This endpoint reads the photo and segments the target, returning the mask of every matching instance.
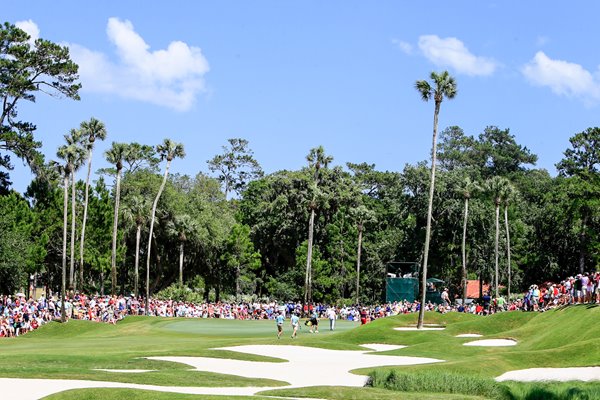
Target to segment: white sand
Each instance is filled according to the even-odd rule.
[[[496,378],[496,381],[518,381],[522,382],[543,381],[595,381],[600,380],[600,367],[583,367],[579,368],[536,368],[521,370],[510,371]]]
[[[482,335],[478,334],[472,334],[466,333],[468,334],[463,334],[457,335],[454,337],[461,338],[469,338],[482,337]]]
[[[139,373],[152,372],[157,370],[151,370],[131,369],[95,369],[93,370],[101,371],[117,373]]]
[[[424,326],[423,328],[419,329],[416,327],[400,327],[394,328],[394,330],[401,331],[438,331],[446,329],[443,327],[426,327]]]
[[[183,363],[190,365],[198,370],[255,378],[273,379],[287,382],[291,385],[284,387],[327,386],[350,386],[359,387],[365,384],[368,377],[352,374],[348,371],[355,369],[381,366],[410,365],[440,362],[444,360],[428,358],[393,356],[372,354],[372,351],[348,351],[330,350],[297,346],[277,346],[273,345],[261,346],[256,345],[229,347],[220,349],[285,359],[290,361],[276,363],[247,361],[201,357],[150,357],[149,359]],[[192,394],[237,395],[251,395],[264,390],[284,388],[280,387],[180,387],[145,385],[126,383],[72,380],[32,379],[0,378],[0,386],[3,399],[36,400],[49,395],[71,389],[92,388],[128,388]]]
[[[256,378],[275,379],[287,382],[293,387],[318,386],[351,386],[360,387],[364,385],[368,377],[352,374],[348,371],[355,369],[382,366],[427,364],[444,361],[438,359],[414,357],[396,356],[369,354],[365,351],[354,351],[332,350],[294,346],[258,345],[250,345],[224,348],[220,349],[285,359],[290,361],[282,363],[260,362],[199,357],[153,357],[149,359],[183,363],[190,365],[199,370]]]
[[[465,346],[473,346],[494,347],[498,347],[513,346],[517,344],[517,342],[513,340],[505,339],[487,339],[483,340],[480,340],[464,343]]]
[[[359,346],[371,349],[377,352],[383,351],[387,351],[405,348],[406,346],[399,345],[379,344],[362,344]]]

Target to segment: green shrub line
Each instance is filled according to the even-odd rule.
[[[497,382],[493,379],[484,377],[436,371],[422,371],[418,373],[409,373],[396,370],[387,371],[375,370],[369,374],[369,378],[366,386],[376,388],[402,392],[458,394],[473,396],[479,396],[487,399],[508,400],[589,400],[600,399],[600,387],[597,383],[569,382],[554,382],[550,383],[538,382],[529,383],[511,382]]]

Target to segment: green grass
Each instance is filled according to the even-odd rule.
[[[81,389],[71,390],[44,397],[43,400],[121,400],[125,399],[130,400],[218,400],[223,400],[225,396],[209,395],[197,395],[172,393],[144,390],[124,389],[112,388],[103,388],[99,389]],[[259,396],[226,396],[229,398],[237,400],[265,400],[271,398]]]
[[[542,313],[510,312],[485,317],[452,313],[447,314],[427,313],[425,322],[444,325],[446,330],[421,332],[395,331],[394,327],[416,324],[417,315],[405,315],[377,320],[364,326],[339,320],[334,334],[323,324],[320,335],[308,335],[304,325],[298,340],[289,339],[289,322],[283,340],[276,339],[274,322],[130,317],[114,326],[81,321],[71,321],[66,324],[52,323],[22,337],[0,340],[0,377],[101,380],[168,386],[283,386],[284,382],[261,379],[252,379],[191,370],[188,365],[145,359],[152,356],[198,356],[236,358],[244,360],[283,362],[275,356],[265,357],[219,350],[213,348],[252,344],[280,344],[312,346],[333,349],[359,350],[359,344],[370,343],[400,344],[408,347],[381,354],[442,358],[444,363],[417,366],[370,368],[353,372],[372,376],[375,388],[328,388],[280,389],[273,392],[280,396],[313,397],[332,399],[350,398],[453,398],[479,398],[534,399],[599,398],[600,383],[558,383],[554,384],[494,383],[493,378],[507,371],[529,368],[550,367],[600,366],[600,307],[579,305]],[[499,348],[469,347],[462,344],[474,339],[453,337],[462,333],[480,333],[486,338],[511,338],[518,342],[518,346]],[[67,392],[48,398],[55,399],[85,398],[94,399],[112,399],[114,389],[87,389]],[[157,371],[138,374],[118,374],[92,370],[97,368],[112,369],[148,369]],[[167,399],[207,399],[212,397],[162,393],[148,398]]]

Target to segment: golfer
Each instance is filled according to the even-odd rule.
[[[293,330],[293,332],[291,338],[293,339],[297,337],[297,331],[299,327],[299,320],[298,313],[293,313],[291,317],[291,323]]]
[[[279,312],[275,320],[276,320],[277,330],[277,335],[278,339],[280,339],[283,332],[283,326],[285,318],[282,314],[282,313],[280,310]]]

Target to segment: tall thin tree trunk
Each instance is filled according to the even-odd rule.
[[[498,278],[499,274],[499,202],[497,199],[496,203],[495,214],[495,273],[494,277],[495,297],[498,298],[499,296]]]
[[[433,200],[435,184],[436,158],[437,154],[437,136],[438,116],[441,102],[436,101],[435,105],[434,120],[434,124],[431,153],[432,153],[431,175],[428,206],[427,219],[426,234],[424,250],[424,256],[421,280],[421,303],[419,312],[417,328],[422,329],[424,321],[424,313],[425,309],[427,276],[428,258],[430,242]]]
[[[307,304],[311,301],[311,285],[312,281],[311,276],[312,272],[311,270],[312,256],[313,236],[314,224],[315,212],[314,207],[311,207],[311,212],[309,220],[308,244],[307,247],[307,262],[305,278],[305,284],[304,303]]]
[[[64,181],[64,190],[63,235],[63,243],[62,266],[62,272],[61,295],[61,322],[66,322],[66,308],[65,303],[66,279],[66,275],[67,239],[68,213],[68,196],[69,178],[69,174],[65,172]]]
[[[117,172],[115,194],[115,203],[113,225],[112,239],[111,262],[111,294],[115,295],[116,290],[117,270],[116,265],[117,243],[118,218],[120,199],[120,191],[121,169],[117,167]]]
[[[363,230],[363,226],[361,222],[358,227],[358,237],[357,260],[357,266],[356,289],[356,304],[360,304],[359,296],[360,286],[360,276],[361,258],[362,238]]]
[[[240,268],[241,270],[239,263],[238,264],[236,267],[236,300],[239,301],[240,299],[241,290],[240,287],[240,272],[241,274]]]
[[[464,220],[463,225],[462,251],[462,282],[461,282],[463,290],[462,302],[463,308],[466,304],[467,292],[467,268],[466,263],[467,265],[466,254],[466,242],[468,219],[468,212],[469,199],[465,198]]]
[[[70,252],[70,259],[69,282],[69,288],[71,291],[74,287],[74,275],[75,253],[75,242],[76,220],[76,209],[75,207],[76,203],[75,194],[76,196],[75,179],[75,173],[73,170],[71,173],[72,180],[71,185],[72,190],[71,197],[71,229]]]
[[[180,287],[183,287],[183,272],[184,252],[184,243],[183,240],[180,244],[179,264],[179,283]]]
[[[149,302],[150,296],[150,289],[149,285],[150,279],[150,268],[151,248],[155,218],[155,215],[158,202],[166,184],[169,168],[171,161],[167,160],[165,171],[162,182],[156,197],[153,203],[152,211],[151,216],[151,221],[149,235],[147,255],[146,270],[146,293],[145,310],[145,314],[148,315]]]
[[[510,240],[510,236],[508,218],[508,206],[505,206],[504,212],[506,233],[507,245],[507,289],[508,299],[510,302],[511,288],[511,255]]]
[[[136,242],[135,265],[134,288],[135,297],[137,298],[139,294],[139,252],[140,248],[141,230],[141,225],[137,225],[136,236]]]
[[[588,215],[585,209],[582,221],[582,226],[580,235],[579,258],[579,273],[584,275],[585,269],[585,247],[587,223]]]
[[[87,216],[89,196],[89,182],[91,173],[92,157],[92,151],[90,148],[88,156],[88,166],[86,182],[85,187],[84,210],[82,222],[81,232],[80,249],[79,277],[80,285],[83,290],[84,275],[83,277],[84,255],[85,232],[86,226]]]

